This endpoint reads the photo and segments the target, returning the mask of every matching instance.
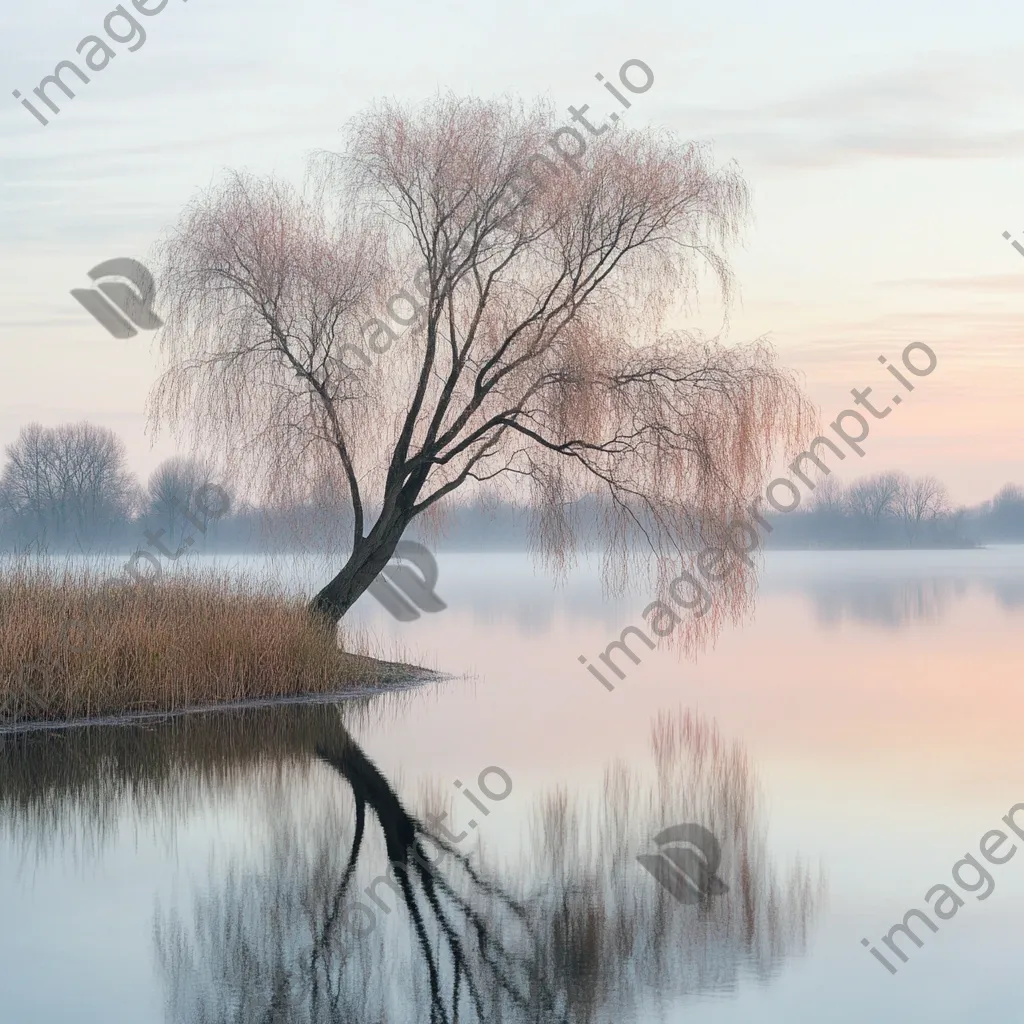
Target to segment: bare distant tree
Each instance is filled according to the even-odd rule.
[[[841,514],[847,509],[847,498],[846,491],[838,478],[833,475],[827,475],[816,486],[811,497],[811,505],[814,510],[822,513]]]
[[[607,496],[605,582],[614,588],[648,559],[624,540],[639,523],[658,556],[659,582],[668,582],[673,560],[691,563],[697,551],[683,549],[697,507],[707,541],[724,541],[730,518],[744,514],[780,446],[790,452],[809,435],[811,416],[795,380],[763,341],[731,348],[663,327],[695,295],[699,273],[710,267],[728,302],[732,280],[724,256],[748,213],[748,189],[736,170],[714,168],[708,149],[660,134],[616,128],[595,139],[569,170],[539,155],[559,123],[549,107],[442,97],[414,110],[385,102],[353,121],[344,153],[323,159],[305,191],[239,174],[191,204],[163,249],[166,318],[161,341],[169,366],[154,392],[151,413],[219,448],[265,495],[303,493],[321,463],[339,466],[353,516],[351,553],[310,606],[329,622],[337,622],[382,570],[414,517],[443,512],[453,491],[504,488],[531,502],[538,551],[563,566],[577,536],[570,499],[597,491]],[[719,586],[727,599],[714,607],[735,609],[751,597],[742,565]],[[399,335],[388,320],[412,326],[390,352]],[[380,357],[365,356],[364,340]]]
[[[1008,483],[1001,488],[991,501],[982,506],[981,513],[987,517],[996,537],[1005,538],[1019,538],[1024,532],[1024,489],[1014,484]]]
[[[16,441],[6,449],[7,460],[0,478],[0,493],[4,511],[10,522],[20,527],[25,536],[33,533],[42,547],[46,541],[46,533],[53,511],[52,446],[49,432],[40,424],[34,423],[22,428]]]
[[[128,487],[126,497],[128,513],[132,518],[144,515],[148,507],[149,498],[148,489],[141,484],[138,479],[133,476]]]
[[[909,539],[913,543],[918,537],[923,523],[932,522],[947,516],[952,512],[952,506],[946,486],[934,476],[925,476],[912,479],[904,478],[895,505],[897,513],[903,522]]]
[[[1012,483],[1009,483],[1004,485],[992,500],[992,505],[1011,505],[1024,506],[1024,488]]]
[[[111,430],[83,422],[48,428],[33,423],[23,429],[15,443],[7,448],[7,461],[0,479],[0,489],[5,507],[12,517],[44,539],[51,530],[58,538],[82,541],[95,537],[129,515],[135,481],[127,469],[124,444]]]
[[[77,534],[84,535],[100,525],[126,516],[130,506],[133,483],[132,474],[127,470],[125,446],[112,430],[84,423],[59,425],[55,430],[57,471],[64,503],[66,521],[73,525]]]
[[[876,523],[884,518],[895,515],[899,498],[907,480],[906,474],[892,471],[873,475],[851,485],[847,492],[847,498],[850,509],[853,514]]]
[[[147,487],[146,511],[159,522],[166,525],[169,545],[174,546],[185,534],[194,535],[197,529],[186,517],[186,513],[205,527],[209,518],[200,506],[208,502],[201,495],[201,489],[214,482],[214,467],[208,462],[200,459],[177,456],[163,461],[150,476]],[[202,499],[197,505],[197,495]]]

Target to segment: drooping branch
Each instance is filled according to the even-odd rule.
[[[759,489],[774,459],[806,438],[813,418],[794,375],[781,368],[765,342],[734,346],[667,328],[710,268],[727,307],[733,286],[726,255],[749,213],[749,191],[734,167],[716,168],[708,148],[653,133],[616,129],[591,142],[572,173],[553,164],[530,172],[557,122],[550,107],[441,97],[417,109],[382,103],[350,123],[344,152],[325,156],[305,192],[239,175],[193,204],[165,247],[166,325],[161,341],[170,364],[153,397],[152,416],[195,429],[265,495],[304,495],[314,479],[338,478],[354,509],[353,545],[339,571],[311,607],[336,622],[383,567],[410,521],[426,511],[441,512],[462,494],[512,488],[532,510],[540,554],[562,561],[576,542],[571,503],[595,492],[607,498],[605,582],[614,589],[641,560],[628,537],[642,522],[661,578],[685,555],[695,524],[714,539]],[[739,609],[748,595],[749,570],[742,564],[723,587],[725,606]]]

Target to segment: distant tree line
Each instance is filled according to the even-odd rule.
[[[126,551],[161,545],[172,552],[207,551],[265,552],[313,549],[345,549],[351,542],[352,511],[335,497],[342,492],[331,480],[313,480],[303,497],[260,508],[236,498],[208,461],[178,455],[161,463],[144,484],[127,469],[124,443],[111,430],[84,422],[47,428],[35,423],[23,428],[16,441],[7,447],[0,477],[0,549],[7,552]],[[977,543],[1024,541],[1024,488],[1008,483],[993,498],[974,507],[954,506],[944,484],[933,476],[912,477],[903,472],[882,472],[844,486],[831,474],[816,484],[808,508],[770,517],[769,547],[960,547]],[[409,531],[437,548],[453,550],[525,550],[529,542],[528,513],[513,504],[498,502],[486,508],[455,506],[443,534],[429,536]],[[599,546],[602,536],[601,507],[595,499],[576,503],[583,547]],[[212,517],[201,495],[223,485],[232,498],[227,514]]]
[[[845,486],[834,476],[826,476],[816,484],[807,509],[768,518],[774,529],[769,541],[776,546],[855,547],[961,546],[969,542],[965,532],[966,509],[954,507],[944,484],[933,476],[912,477],[902,472],[889,471],[875,474]]]
[[[768,543],[773,546],[874,548],[879,547],[966,547],[989,541],[1024,541],[1024,489],[1007,483],[993,498],[973,507],[954,505],[944,484],[934,476],[913,477],[904,472],[888,471],[871,475],[845,486],[834,476],[827,476],[816,484],[808,509],[769,517],[773,530]]]
[[[124,445],[112,431],[84,423],[47,428],[35,423],[23,428],[16,442],[8,447],[0,481],[0,513],[5,541],[15,546],[66,542],[72,539],[83,545],[91,546],[111,541],[136,510],[143,508],[146,499],[136,480],[126,468]]]
[[[127,467],[125,446],[111,430],[84,422],[48,428],[35,423],[23,428],[15,442],[7,447],[0,477],[0,551],[20,553],[90,552],[94,553],[128,551],[149,547],[171,557],[189,550],[262,551],[329,544],[351,527],[351,513],[329,499],[337,490],[322,481],[312,481],[306,500],[286,506],[259,508],[236,498],[231,488],[207,460],[177,455],[162,462],[143,485]]]

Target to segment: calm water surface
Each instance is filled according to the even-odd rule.
[[[576,660],[597,657],[655,596],[642,590],[614,602],[603,598],[594,569],[582,566],[561,589],[515,555],[441,555],[438,591],[448,610],[400,624],[366,597],[351,618],[383,638],[386,651],[457,675],[443,684],[360,702],[193,716],[160,723],[5,737],[0,752],[0,1022],[52,1022],[442,1021],[474,1021],[586,1021],[831,1022],[1020,1020],[1024,853],[989,869],[994,887],[984,900],[953,885],[951,869],[1024,797],[1022,652],[1024,548],[995,547],[971,552],[769,553],[756,614],[694,661],[641,647],[642,661],[609,693]],[[705,823],[721,840],[719,875],[729,891],[693,906],[674,900],[637,861],[664,827],[687,821]],[[413,868],[408,893],[380,877],[411,819],[440,814],[453,839],[434,875]],[[965,903],[918,947],[903,938],[904,964],[880,940],[939,883],[951,885]],[[218,565],[273,573],[299,587],[308,565],[222,558]],[[860,943],[866,937],[900,969],[892,976]]]

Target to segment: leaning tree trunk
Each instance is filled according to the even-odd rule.
[[[335,627],[356,601],[370,586],[391,559],[409,521],[406,517],[397,517],[381,528],[380,520],[368,537],[358,540],[349,559],[341,570],[310,602],[308,609],[312,616],[331,628]]]

